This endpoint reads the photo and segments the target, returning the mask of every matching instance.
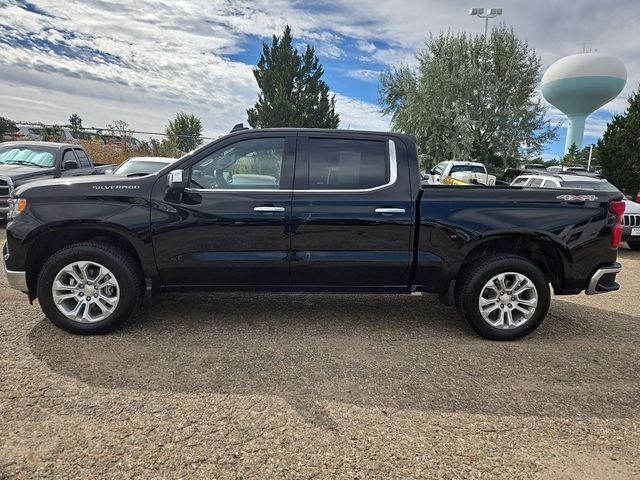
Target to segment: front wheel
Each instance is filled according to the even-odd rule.
[[[142,297],[142,276],[134,259],[125,251],[102,242],[84,242],[66,247],[54,254],[44,265],[38,277],[37,292],[40,305],[46,316],[57,326],[68,332],[78,334],[97,334],[109,332],[120,326],[135,313]]]
[[[542,271],[533,263],[521,257],[513,256],[491,257],[472,265],[463,273],[457,292],[456,302],[459,311],[470,326],[483,337],[494,340],[513,340],[524,337],[536,329],[544,319],[548,311],[550,303],[550,293],[548,283]]]
[[[627,241],[627,244],[631,250],[638,251],[640,251],[640,240],[636,241]]]

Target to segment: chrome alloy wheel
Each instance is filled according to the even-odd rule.
[[[76,261],[62,268],[55,277],[52,287],[52,296],[55,304],[61,313],[71,320],[80,323],[94,323],[106,319],[116,308],[120,299],[120,288],[117,280],[111,271],[98,263],[89,261]]]
[[[514,272],[505,272],[494,276],[483,286],[478,302],[481,315],[488,324],[496,328],[508,330],[519,327],[528,321],[535,313],[538,302],[538,292],[533,282],[523,274]]]

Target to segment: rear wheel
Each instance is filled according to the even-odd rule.
[[[39,275],[37,289],[39,302],[44,313],[55,325],[71,333],[82,334],[96,334],[109,332],[120,326],[132,316],[139,306],[142,295],[142,277],[137,264],[129,254],[116,247],[98,242],[87,242],[69,246],[57,252],[45,263]]]
[[[463,274],[457,294],[456,300],[458,309],[462,316],[477,333],[486,338],[496,340],[512,340],[524,337],[537,328],[546,316],[550,303],[550,293],[547,281],[543,273],[536,265],[521,257],[513,256],[492,257],[476,263],[468,268]]]
[[[640,240],[638,241],[627,241],[627,244],[631,250],[640,251]]]

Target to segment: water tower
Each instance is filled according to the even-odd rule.
[[[587,116],[616,97],[622,90],[626,82],[627,76],[626,69],[622,61],[615,57],[599,53],[583,53],[564,57],[552,64],[543,75],[542,82],[542,94],[546,100],[567,115],[569,123],[565,145],[565,154],[573,143],[581,149],[584,132],[585,120]]]

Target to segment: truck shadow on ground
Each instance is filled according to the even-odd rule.
[[[551,314],[537,332],[522,341],[508,343],[490,342],[477,337],[458,318],[455,310],[441,306],[433,296],[360,296],[236,294],[167,294],[121,331],[106,336],[82,337],[65,334],[43,319],[30,331],[30,350],[52,370],[96,387],[199,393],[274,395],[284,398],[309,422],[330,427],[333,422],[322,406],[330,401],[388,410],[457,411],[498,415],[530,415],[575,417],[629,417],[637,415],[639,356],[634,340],[640,331],[637,318],[620,315],[558,301],[553,302]]]

